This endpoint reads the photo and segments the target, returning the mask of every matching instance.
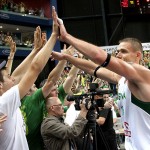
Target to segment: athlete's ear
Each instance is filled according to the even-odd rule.
[[[140,51],[137,52],[137,57],[142,57],[142,55]]]

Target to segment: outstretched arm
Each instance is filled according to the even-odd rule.
[[[137,64],[142,55],[139,49],[138,48],[138,52],[133,52],[132,44],[124,43],[123,42],[121,46],[120,44],[118,48],[121,52],[121,50],[125,50],[129,53],[125,54],[127,59],[125,62],[124,60],[116,58],[112,56],[106,68],[112,71],[121,76],[125,77],[128,82],[128,85],[131,91],[136,97],[142,101],[146,102],[150,102],[150,94],[148,88],[150,84],[150,80],[149,75],[150,77],[150,73],[149,69],[146,68],[138,64]],[[99,47],[84,41],[76,38],[69,34],[66,30],[62,20],[58,18],[58,24],[60,31],[60,37],[59,39],[73,46],[80,52],[84,55],[86,56],[95,63],[99,65],[102,65],[105,61],[107,58],[107,52],[102,49]],[[128,60],[129,61],[133,61],[137,63],[133,63],[126,62]]]
[[[12,66],[14,58],[14,56],[16,52],[16,44],[13,40],[11,36],[7,36],[7,38],[5,40],[6,44],[7,42],[10,47],[10,54],[9,54],[6,66],[7,69],[5,70],[9,73],[7,74],[11,74]]]
[[[28,70],[27,71],[21,80],[18,85],[20,94],[20,98],[22,99],[29,90],[37,78],[40,73],[43,69],[48,61],[55,44],[58,36],[58,27],[56,26],[57,22],[57,13],[56,15],[55,10],[54,6],[52,10],[53,22],[53,30],[51,35],[49,39],[42,49],[38,52],[38,53],[34,58],[30,65],[29,66]]]
[[[63,86],[65,93],[69,94],[67,93],[69,93],[74,82],[76,78],[79,71],[79,68],[75,67],[77,66],[72,66],[71,70],[70,70],[68,75],[63,84]],[[76,52],[76,49],[72,46],[71,45],[68,49],[68,50],[69,56],[73,57]],[[77,54],[77,57],[81,58],[83,55],[81,55]],[[63,53],[62,55],[68,55],[67,53]]]
[[[52,52],[52,56],[56,59],[60,60],[65,59],[71,63],[72,64],[89,74],[91,75],[95,75],[94,74],[95,69],[99,66],[96,64],[91,61],[89,61],[84,59],[78,58],[65,54],[61,54],[57,52]],[[120,76],[109,70],[105,68],[99,68],[97,71],[96,76],[97,74],[97,77],[112,83],[118,83],[118,82],[120,78]]]
[[[80,52],[84,55],[86,56],[95,63],[99,65],[103,64],[105,61],[107,57],[107,52],[102,49],[99,47],[92,44],[76,38],[69,34],[66,30],[62,20],[58,18],[59,25],[60,31],[60,37],[59,39],[73,46]],[[110,61],[108,64],[106,68],[120,75],[125,77],[128,80],[137,85],[138,85],[139,89],[142,85],[142,89],[144,85],[141,84],[145,83],[143,84],[147,83],[147,80],[150,84],[150,79],[148,78],[150,74],[150,72],[146,71],[143,67],[137,64],[130,64],[120,59],[113,57],[111,57]],[[145,71],[145,73],[144,74],[142,72]],[[144,76],[144,78],[143,79],[143,74]],[[136,77],[135,75],[136,73]]]
[[[72,66],[71,70],[70,70],[68,75],[65,81],[64,80],[63,86],[65,93],[69,94],[67,93],[69,93],[74,82],[77,76],[77,74],[79,71],[79,69],[74,66]]]
[[[63,71],[67,61],[66,60],[62,60],[60,61],[59,61],[56,67],[50,72],[46,82],[42,88],[42,91],[45,98],[48,96],[51,90],[51,88],[55,83],[56,85],[56,83],[60,77],[62,72]],[[62,53],[65,53],[66,51],[66,45],[64,45],[64,48]]]
[[[49,94],[51,90],[50,86],[51,88],[52,84],[51,86],[52,82],[54,84],[58,81],[67,62],[66,60],[62,60],[60,61],[59,61],[57,65],[50,73],[47,80],[42,89],[44,97],[47,97]],[[66,49],[66,45],[64,43],[64,47],[62,52],[60,53],[65,54],[67,54],[72,55],[73,53],[72,51],[75,49],[70,46]],[[65,87],[67,87],[66,84]]]
[[[95,63],[99,65],[103,64],[105,61],[107,57],[107,53],[99,47],[89,43],[76,38],[67,33],[65,28],[63,24],[60,23],[59,25],[60,31],[61,34],[60,39],[72,45],[81,53],[85,56],[87,57]],[[124,76],[131,79],[135,79],[135,76],[133,74],[136,73],[136,70],[131,67],[131,65],[117,58],[113,57],[111,57],[110,61],[106,68],[122,76]],[[131,76],[131,72],[133,72],[133,73]],[[124,69],[125,68],[127,69]]]
[[[43,42],[42,38],[43,40],[42,36],[44,36],[44,35],[43,33],[41,37],[41,31],[41,30],[39,26],[35,29],[37,30],[34,32],[34,48],[31,52],[23,61],[17,68],[13,71],[12,76],[15,80],[15,84],[18,84],[22,78],[25,74],[33,59],[40,50],[42,47]]]

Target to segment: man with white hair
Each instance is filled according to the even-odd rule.
[[[72,125],[72,126],[65,125],[64,122],[63,118],[64,110],[63,106],[59,98],[57,97],[51,97],[47,99],[46,104],[46,108],[48,112],[48,115],[43,122],[41,128],[41,133],[47,150],[69,150],[72,148],[76,148],[75,139],[76,138],[80,135],[84,128],[87,122],[86,116],[88,111],[85,107],[85,104],[80,104],[81,110],[78,117]]]

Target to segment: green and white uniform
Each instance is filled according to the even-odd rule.
[[[125,78],[124,77],[120,79],[118,87],[118,105],[120,110],[122,121],[124,126],[125,134],[125,146],[126,150],[149,150],[150,148],[150,102],[143,102],[137,99],[131,92],[128,87],[127,82],[125,82]]]

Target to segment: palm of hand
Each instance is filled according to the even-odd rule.
[[[36,49],[40,49],[42,46],[42,40],[41,35],[41,31],[40,27],[37,27],[35,32],[34,35],[34,48]]]

